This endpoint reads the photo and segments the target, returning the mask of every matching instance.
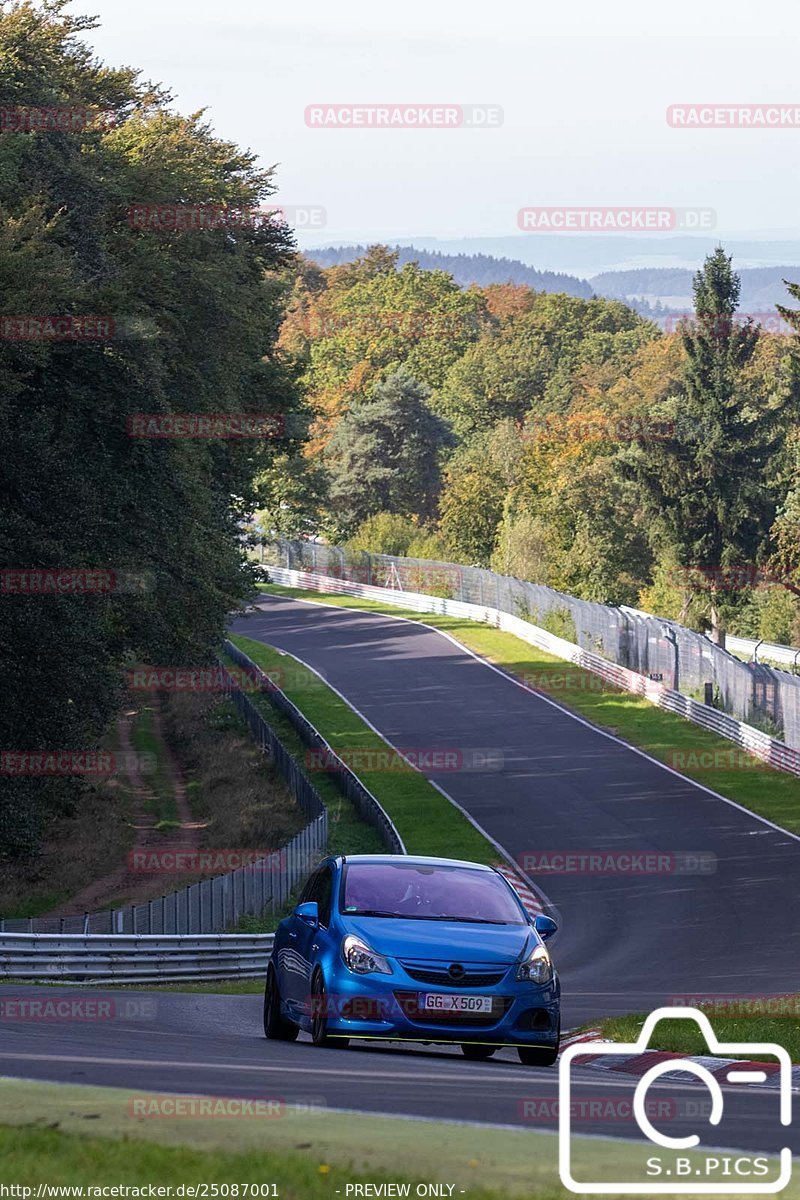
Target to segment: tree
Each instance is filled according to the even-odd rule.
[[[342,532],[349,535],[370,516],[380,512],[390,512],[401,516],[428,519],[435,513],[440,484],[440,458],[450,439],[449,428],[428,407],[429,389],[415,379],[408,370],[402,367],[354,402],[339,424],[326,450],[325,461],[331,474],[330,503],[334,518]]]
[[[379,512],[368,518],[361,524],[344,547],[350,551],[397,556],[408,556],[411,544],[420,537],[420,529],[416,521],[411,518],[387,512]]]
[[[530,413],[565,412],[571,403],[582,366],[610,362],[619,374],[622,364],[629,362],[640,346],[657,336],[657,330],[619,302],[596,299],[587,301],[564,295],[530,293],[530,302],[524,305],[517,295],[512,306],[505,305],[508,314],[479,338],[453,363],[434,399],[436,410],[449,420],[459,437],[468,438],[503,419],[521,420]],[[489,296],[490,309],[495,310],[496,294]]]
[[[744,567],[750,572],[763,555],[777,500],[768,482],[771,465],[782,448],[787,421],[799,411],[797,387],[768,391],[748,387],[747,369],[758,349],[760,333],[749,321],[741,322],[735,317],[741,284],[721,246],[705,262],[693,281],[696,320],[686,323],[681,332],[684,359],[678,391],[651,411],[652,418],[675,423],[674,435],[661,440],[641,436],[622,459],[623,470],[636,485],[662,555],[673,556],[689,583],[708,592],[713,637],[719,637],[719,611],[722,594],[738,577],[727,573]]]
[[[445,271],[423,271],[413,262],[397,270],[397,252],[375,245],[361,259],[322,271],[324,286],[320,288],[318,277],[301,268],[305,280],[295,286],[280,341],[303,360],[305,369],[302,379],[309,403],[317,415],[315,450],[321,450],[344,413],[358,396],[405,364],[417,381],[438,389],[451,365],[477,337],[486,318],[486,303],[478,290],[463,291]]]
[[[503,421],[458,448],[447,466],[440,506],[441,511],[440,534],[457,561],[488,567],[495,548],[506,495],[514,482],[521,449],[519,434],[511,421]]]
[[[253,476],[291,442],[255,438],[139,440],[129,435],[128,419],[138,413],[211,413],[284,414],[297,404],[293,370],[275,348],[282,300],[275,273],[287,266],[294,245],[286,227],[272,222],[232,229],[147,230],[127,220],[131,207],[181,202],[238,210],[256,207],[274,190],[270,172],[259,170],[252,155],[215,136],[200,112],[186,118],[172,111],[167,93],[139,82],[135,70],[105,68],[79,38],[95,22],[67,14],[63,0],[0,5],[0,88],[6,105],[89,107],[113,114],[114,123],[74,131],[3,132],[0,142],[0,262],[5,314],[109,315],[114,336],[91,341],[0,340],[0,436],[6,452],[1,467],[0,547],[5,568],[105,569],[119,579],[131,572],[135,589],[95,595],[2,595],[0,666],[7,696],[0,712],[0,746],[17,750],[87,750],[96,745],[117,712],[123,663],[137,657],[170,664],[208,662],[216,652],[229,613],[250,586],[240,544],[240,521],[254,509]],[[0,856],[32,853],[50,814],[76,801],[69,779],[0,778]]]

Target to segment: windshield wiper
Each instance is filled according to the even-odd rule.
[[[476,923],[498,925],[507,925],[512,923],[504,920],[495,920],[483,918],[467,917],[447,915],[449,916],[428,916],[422,919],[441,921],[452,921],[460,923]]]
[[[460,917],[449,915],[435,915],[415,913],[401,913],[382,910],[353,910],[344,909],[343,915],[351,917],[365,916],[372,917],[384,917],[403,920],[451,921],[461,923],[476,923],[498,925],[508,925],[512,922],[470,917]]]
[[[394,912],[382,910],[355,910],[344,908],[343,915],[351,917],[358,916],[399,918],[402,916]]]

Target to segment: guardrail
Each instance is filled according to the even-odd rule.
[[[707,683],[713,685],[714,707],[800,750],[800,676],[764,661],[743,661],[699,632],[637,609],[581,599],[545,586],[474,566],[351,550],[312,541],[279,539],[261,546],[261,565],[268,571],[272,565],[358,584],[433,596],[493,609],[529,621],[587,650],[649,678],[666,682],[669,687],[690,697],[703,698]]]
[[[403,854],[407,852],[404,844],[394,824],[378,800],[335,752],[326,740],[287,695],[243,652],[233,643],[227,640],[222,644],[226,654],[251,677],[257,677],[263,681],[263,689],[280,711],[286,715],[306,746],[321,753],[324,761],[330,763],[331,767],[322,771],[331,777],[354,805],[362,818],[377,830],[389,852]]]
[[[728,635],[725,640],[726,649],[735,654],[746,654],[750,660],[767,660],[788,665],[795,671],[800,672],[800,649],[794,647],[772,643],[762,640],[749,639]]]
[[[264,978],[274,942],[274,934],[244,935],[147,936],[117,935],[106,937],[98,935],[24,934],[0,933],[0,976],[17,980],[92,985],[113,984],[138,984],[238,978]]]
[[[800,752],[750,725],[719,710],[706,705],[628,668],[621,666],[526,621],[490,606],[481,606],[462,601],[350,582],[341,578],[271,566],[268,574],[275,582],[293,587],[371,598],[420,613],[437,613],[460,617],[494,625],[559,658],[591,671],[616,687],[639,695],[661,708],[681,716],[699,726],[731,741],[775,768],[800,776]]]

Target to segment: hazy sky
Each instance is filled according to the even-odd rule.
[[[97,12],[102,26],[89,37],[106,62],[139,66],[146,77],[168,84],[184,112],[207,106],[215,131],[256,151],[264,164],[278,164],[279,203],[323,206],[328,222],[309,242],[420,236],[454,237],[515,235],[518,209],[525,206],[682,206],[714,209],[719,233],[799,234],[800,128],[684,130],[668,127],[665,109],[675,103],[800,103],[798,67],[799,0],[668,0],[575,0],[544,5],[536,0],[407,0],[399,5],[380,0],[306,0],[281,4],[259,0],[74,0],[74,12]],[[325,103],[429,103],[500,105],[505,121],[492,129],[313,129],[303,123],[306,105]]]

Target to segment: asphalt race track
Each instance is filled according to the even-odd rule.
[[[475,658],[435,631],[393,618],[267,596],[257,612],[235,621],[233,630],[282,648],[321,672],[388,740],[402,749],[489,749],[503,753],[502,771],[455,771],[430,776],[515,858],[547,852],[697,854],[705,865],[704,873],[556,874],[538,880],[557,909],[562,929],[551,947],[563,982],[565,1028],[607,1013],[649,1009],[692,995],[755,996],[800,993],[800,841],[686,780],[563,711]],[[467,1063],[456,1049],[353,1043],[350,1050],[314,1049],[303,1035],[296,1045],[269,1044],[261,1037],[259,997],[127,992],[115,993],[118,1015],[105,1023],[3,1022],[0,1075],[80,1083],[245,1097],[268,1096],[347,1109],[555,1129],[553,1120],[530,1121],[521,1102],[557,1098],[557,1071],[521,1067],[510,1050],[489,1063]],[[761,1151],[776,1150],[787,1141],[776,1120],[776,1091],[729,1089],[719,1145]],[[637,1079],[577,1068],[576,1078],[591,1096],[631,1096]],[[706,1095],[701,1087],[671,1083],[656,1093],[681,1101]],[[586,1122],[580,1132],[632,1135],[629,1122]],[[696,1116],[671,1122],[670,1134],[698,1132]],[[9,984],[0,995],[31,995],[31,989]]]

